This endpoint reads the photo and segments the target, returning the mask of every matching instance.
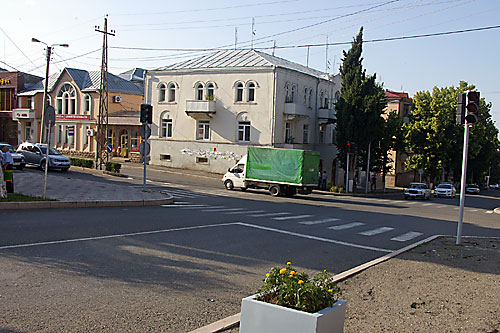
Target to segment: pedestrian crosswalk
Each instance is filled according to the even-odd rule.
[[[275,212],[267,211],[262,209],[258,210],[253,210],[241,207],[230,207],[219,205],[194,204],[187,202],[176,202],[171,205],[163,205],[164,208],[175,208],[183,210],[197,210],[203,212],[214,212],[229,215],[245,216],[255,218],[263,218],[271,221],[275,221],[295,223],[299,225],[308,226],[315,226],[324,227],[332,232],[338,232],[353,231],[360,236],[371,237],[386,234],[390,235],[390,240],[398,242],[407,242],[423,235],[423,232],[413,231],[407,231],[399,235],[395,235],[394,232],[397,232],[396,228],[387,226],[380,226],[376,228],[371,227],[366,223],[359,221],[342,221],[342,219],[337,217],[323,217],[310,214],[293,214],[290,212]]]

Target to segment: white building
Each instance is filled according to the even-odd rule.
[[[330,179],[342,181],[342,174],[337,175],[337,149],[335,145],[335,103],[340,95],[340,75],[332,76],[293,62],[253,50],[218,51],[202,57],[147,72],[145,80],[145,102],[153,105],[153,120],[151,142],[151,164],[223,173],[245,153],[248,146],[260,146],[314,150],[321,152],[321,169],[326,170]]]

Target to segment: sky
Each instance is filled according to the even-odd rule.
[[[103,34],[94,30],[96,26],[103,30],[105,15],[108,20],[108,31],[115,30],[114,36],[108,36],[108,70],[115,75],[136,67],[154,69],[206,54],[217,49],[248,48],[253,47],[262,51],[330,73],[337,74],[343,55],[362,26],[364,30],[363,65],[368,74],[375,74],[386,89],[407,92],[412,96],[419,91],[432,91],[433,87],[457,86],[461,80],[474,84],[486,101],[493,104],[491,113],[496,126],[500,128],[500,62],[500,0],[258,0],[243,2],[224,0],[201,1],[197,0],[171,1],[89,0],[85,1],[49,0],[0,0],[2,15],[0,22],[0,68],[25,72],[44,77],[45,71],[45,44],[30,42],[34,37],[49,45],[69,44],[68,48],[55,45],[50,67],[50,75],[66,67],[100,71],[103,40]],[[484,30],[429,36],[424,36],[482,28]],[[375,40],[422,36],[385,41]]]

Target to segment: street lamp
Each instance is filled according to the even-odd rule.
[[[49,73],[49,67],[52,48],[55,46],[68,47],[70,46],[67,44],[53,44],[49,46],[48,44],[35,38],[32,38],[32,42],[41,43],[47,46],[46,51],[46,66],[45,81],[43,99],[43,105],[41,123],[41,129],[39,137],[39,142],[42,143],[44,142],[44,135],[43,137],[44,129],[44,119],[47,106],[48,81]]]

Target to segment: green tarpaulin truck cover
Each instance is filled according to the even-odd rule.
[[[317,184],[319,162],[320,156],[319,152],[293,149],[249,147],[248,149],[246,171],[246,178],[250,180],[255,180],[282,183],[290,183],[300,185],[313,185]]]

